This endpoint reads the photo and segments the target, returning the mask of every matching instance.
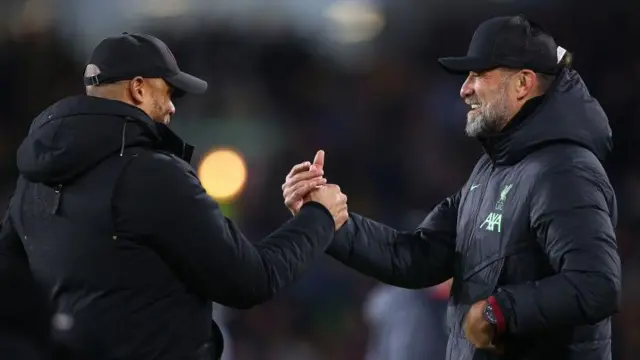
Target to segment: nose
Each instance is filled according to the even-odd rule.
[[[471,96],[474,92],[472,85],[472,78],[470,74],[465,80],[460,90],[460,97],[464,99],[469,96]]]
[[[170,116],[174,115],[176,111],[176,109],[172,101],[169,101],[169,105],[168,110]]]

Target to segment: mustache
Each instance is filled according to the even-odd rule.
[[[474,96],[471,96],[464,99],[464,100],[467,105],[481,104],[481,103],[478,98]]]

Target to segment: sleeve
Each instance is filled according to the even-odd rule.
[[[508,286],[499,289],[495,297],[503,313],[507,332],[517,334],[539,331],[565,326],[572,327],[597,323],[617,312],[621,288],[621,266],[614,232],[615,212],[615,197],[603,171],[592,170],[573,166],[568,169],[543,176],[533,188],[530,213],[530,223],[556,274],[538,281]]]
[[[27,264],[27,258],[21,241],[10,219],[9,211],[7,211],[0,225],[0,265],[2,269],[9,268],[13,265],[18,265],[22,264],[23,266]],[[2,274],[5,274],[4,270]]]
[[[0,284],[15,286],[20,283],[20,276],[30,271],[27,256],[20,238],[12,222],[9,209],[7,211],[0,226]]]
[[[0,226],[0,295],[0,310],[0,334],[0,342],[4,340],[6,335],[11,333],[12,339],[21,339],[18,341],[46,341],[49,328],[48,309],[46,301],[46,296],[36,284],[31,273],[27,256],[20,238],[12,221],[8,210]]]
[[[424,219],[415,232],[400,232],[390,227],[353,213],[346,225],[338,231],[327,253],[347,266],[387,284],[405,288],[422,288],[442,283],[453,276],[457,216],[459,193],[448,198],[441,203]]]
[[[162,155],[146,155],[134,157],[120,179],[114,198],[114,210],[118,232],[154,249],[181,279],[198,294],[212,301],[234,308],[248,308],[269,300],[278,291],[298,278],[310,265],[312,260],[321,256],[333,238],[335,224],[328,210],[318,203],[307,203],[298,214],[259,243],[251,243],[234,224],[222,214],[217,203],[208,196],[191,168],[186,164]]]

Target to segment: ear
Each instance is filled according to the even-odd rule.
[[[135,105],[138,105],[144,102],[145,92],[149,90],[145,87],[145,83],[143,77],[136,77],[130,81],[128,87],[129,93]]]
[[[516,76],[516,82],[515,86],[516,90],[516,96],[518,100],[522,100],[528,97],[532,96],[537,86],[537,81],[536,74],[530,70],[524,69],[519,72]]]

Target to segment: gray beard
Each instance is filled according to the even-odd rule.
[[[484,105],[480,109],[467,114],[467,121],[465,129],[466,135],[470,137],[485,137],[499,133],[508,120],[509,119],[508,110],[506,102],[505,90],[503,87],[494,102]]]
[[[504,117],[502,114],[495,113],[492,109],[486,108],[488,109],[483,109],[476,113],[468,114],[465,130],[466,135],[470,137],[483,137],[493,135],[500,132]]]

